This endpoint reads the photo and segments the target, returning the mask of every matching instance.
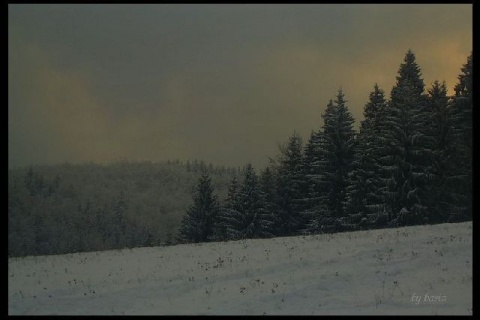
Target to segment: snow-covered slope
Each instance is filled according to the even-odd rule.
[[[64,314],[72,315],[99,314],[154,315],[175,314],[230,314],[253,315],[289,314],[306,315],[317,314],[472,314],[472,222],[455,224],[447,224],[325,235],[174,246],[21,258],[10,258],[8,264],[8,282],[9,314]]]

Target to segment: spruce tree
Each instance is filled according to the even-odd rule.
[[[432,150],[434,141],[429,128],[432,120],[427,108],[427,99],[423,92],[424,86],[420,70],[415,60],[415,55],[409,50],[406,55],[404,61],[400,66],[396,85],[392,88],[390,104],[386,114],[386,122],[387,130],[382,138],[384,142],[382,154],[378,157],[381,162],[381,174],[383,181],[383,188],[380,190],[383,198],[383,205],[382,209],[391,226],[420,224],[429,222],[431,214],[428,210],[427,203],[427,190],[433,175],[433,157]]]
[[[472,151],[473,147],[472,130],[472,115],[473,103],[472,96],[473,92],[472,81],[473,72],[472,55],[470,54],[465,65],[461,69],[462,73],[458,77],[458,82],[455,87],[455,94],[449,108],[449,113],[452,123],[452,139],[455,145],[455,153],[453,157],[455,165],[450,180],[452,184],[452,188],[458,192],[452,195],[456,200],[455,202],[457,209],[450,219],[454,221],[470,220],[472,216],[472,186]]]
[[[305,206],[305,198],[306,194],[305,190],[306,184],[303,168],[302,139],[295,131],[290,137],[287,145],[280,149],[279,162],[277,180],[277,201],[278,211],[276,217],[276,234],[283,236],[296,235],[300,233],[304,226],[304,222],[302,212]]]
[[[425,86],[423,79],[421,77],[421,70],[416,62],[416,58],[414,53],[410,50],[408,50],[404,58],[404,62],[400,64],[399,70],[395,80],[397,80],[396,85],[392,88],[391,95],[391,99],[394,101],[404,96],[404,92],[401,92],[403,87],[408,87],[411,91],[413,97],[419,97],[423,95]]]
[[[381,136],[385,129],[385,115],[387,104],[384,95],[384,91],[375,84],[374,89],[370,94],[370,98],[364,109],[364,119],[360,125],[360,130],[356,140],[356,148],[349,181],[347,188],[347,198],[345,210],[349,218],[350,229],[365,229],[374,227],[379,223],[377,213],[381,207],[381,199],[379,196],[378,191],[381,186],[381,181],[378,176],[379,172],[379,166],[377,159],[380,153],[381,145]]]
[[[319,167],[320,155],[321,153],[319,149],[321,147],[320,143],[321,131],[312,131],[308,141],[304,149],[303,167],[303,172],[305,180],[305,190],[307,198],[304,209],[302,213],[305,223],[302,233],[307,234],[315,234],[320,231],[319,218],[319,207],[321,203],[321,186],[318,180],[320,174]]]
[[[276,183],[277,179],[277,175],[273,167],[268,166],[262,170],[259,177],[259,181],[260,189],[264,196],[265,202],[265,208],[267,213],[271,216],[272,222],[272,234],[276,235],[276,230],[275,232],[274,227],[277,223],[276,219],[279,208],[277,205],[278,200],[277,191],[277,185]]]
[[[273,224],[274,215],[268,208],[265,195],[262,191],[256,174],[251,164],[247,164],[242,185],[240,187],[234,177],[230,186],[226,204],[221,208],[218,216],[215,221],[214,236],[215,240],[233,240],[270,237],[274,235]]]
[[[262,238],[274,236],[273,227],[274,217],[272,212],[268,212],[266,204],[265,195],[261,190],[257,175],[251,164],[247,164],[243,183],[238,196],[239,208],[242,215],[242,227],[241,234],[242,238]]]
[[[355,147],[355,133],[353,127],[354,120],[349,111],[342,90],[340,89],[335,100],[328,103],[325,113],[322,116],[324,120],[323,130],[319,140],[320,145],[319,168],[319,173],[316,179],[320,186],[321,196],[320,194],[321,221],[320,225],[323,230],[328,232],[344,230],[346,223],[346,214],[344,208],[346,201],[346,191],[354,157]]]
[[[212,236],[211,235],[212,240],[219,241],[224,241],[240,239],[241,238],[242,220],[242,216],[241,209],[239,205],[239,186],[238,181],[234,175],[231,181],[228,190],[228,194],[224,205],[219,208],[219,211],[215,218]]]
[[[196,192],[193,197],[193,203],[187,210],[187,214],[183,217],[180,232],[180,241],[185,242],[191,242],[196,243],[208,241],[212,237],[213,222],[218,210],[218,202],[211,183],[211,180],[207,171],[203,170],[201,177],[199,179]]]
[[[430,222],[434,223],[447,222],[450,214],[455,208],[452,204],[455,202],[452,196],[456,191],[450,189],[454,186],[450,182],[449,178],[452,174],[454,149],[455,148],[452,137],[451,120],[448,115],[448,100],[446,84],[435,81],[430,89],[428,89],[428,110],[431,115],[432,122],[430,127],[431,133],[434,138],[433,155],[433,178],[432,182],[428,187],[427,205],[431,213],[431,217]]]

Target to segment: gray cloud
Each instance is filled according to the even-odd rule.
[[[104,5],[9,5],[9,165],[91,161],[110,161],[122,158],[135,160],[200,159],[226,165],[242,165],[249,161],[258,166],[266,165],[268,157],[277,154],[277,144],[284,142],[294,129],[306,138],[312,129],[318,129],[322,125],[320,114],[341,85],[357,122],[362,119],[363,107],[376,81],[389,95],[399,65],[408,48],[415,52],[427,86],[436,79],[445,80],[451,89],[472,47],[472,5]]]

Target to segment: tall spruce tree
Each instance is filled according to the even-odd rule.
[[[264,196],[265,202],[265,208],[268,214],[270,215],[272,223],[272,234],[276,235],[275,225],[277,225],[276,219],[279,208],[277,205],[278,201],[277,186],[277,175],[275,169],[272,167],[268,166],[262,170],[259,177],[259,181],[260,189]]]
[[[379,222],[377,213],[381,207],[381,199],[379,196],[378,191],[381,186],[381,181],[378,176],[379,172],[379,166],[377,159],[380,152],[382,142],[380,138],[385,129],[385,115],[387,104],[384,96],[384,92],[375,83],[374,90],[370,93],[369,100],[364,109],[364,119],[361,123],[356,145],[355,153],[347,191],[347,198],[345,210],[349,218],[350,229],[365,229],[375,227]]]
[[[262,191],[259,183],[257,174],[251,164],[247,164],[245,171],[245,175],[243,183],[238,196],[239,208],[242,215],[242,227],[241,234],[242,238],[262,238],[274,236],[273,226],[274,218],[273,213],[268,211],[265,198],[265,194]]]
[[[321,185],[318,179],[320,175],[320,168],[321,142],[320,142],[322,131],[312,131],[308,141],[304,149],[303,167],[303,172],[305,180],[305,191],[307,198],[304,209],[302,213],[305,223],[302,233],[307,234],[314,234],[320,232],[320,223],[319,219],[321,210],[320,211],[321,199]]]
[[[231,181],[228,190],[228,194],[224,205],[220,207],[217,215],[214,220],[213,233],[212,231],[211,239],[217,241],[235,240],[240,238],[241,222],[241,216],[238,198],[239,198],[239,186],[237,178],[234,176]]]
[[[444,222],[448,221],[450,215],[455,209],[455,197],[457,191],[452,189],[453,185],[450,178],[452,176],[454,163],[452,162],[455,151],[455,146],[453,138],[452,140],[451,120],[448,114],[448,106],[449,100],[447,94],[447,88],[445,82],[441,83],[439,81],[435,81],[430,89],[428,89],[428,110],[431,115],[432,122],[429,128],[435,140],[434,145],[432,150],[433,154],[433,181],[428,187],[427,205],[431,213],[431,217],[430,222],[435,223]]]
[[[214,219],[218,211],[218,201],[211,183],[210,177],[207,171],[203,169],[203,171],[197,185],[196,192],[193,197],[193,203],[187,210],[187,214],[183,217],[180,232],[180,241],[185,242],[191,242],[196,243],[208,241],[211,237],[212,233]]]
[[[304,222],[302,212],[305,206],[305,194],[304,189],[306,185],[303,168],[302,139],[295,131],[290,137],[286,146],[280,149],[279,162],[277,178],[277,203],[278,211],[276,217],[276,234],[282,236],[296,235],[300,233],[304,226]]]
[[[382,154],[379,158],[381,162],[381,172],[384,187],[380,190],[382,194],[384,207],[382,209],[386,215],[386,219],[391,226],[419,224],[429,222],[431,213],[427,209],[427,189],[433,175],[433,138],[429,128],[432,120],[428,111],[426,97],[423,92],[424,86],[419,67],[416,62],[414,53],[409,50],[406,54],[404,60],[399,69],[396,84],[392,89],[390,102],[386,117],[387,130],[382,138],[384,142]]]
[[[473,72],[472,55],[470,54],[465,65],[461,69],[462,73],[458,77],[458,82],[455,86],[455,94],[448,111],[452,121],[452,138],[456,146],[454,157],[455,168],[450,180],[453,184],[452,188],[458,191],[454,196],[456,199],[456,207],[459,209],[452,215],[451,220],[456,221],[469,220],[472,216],[472,195],[473,191],[472,168],[473,145],[472,122],[472,116],[473,102],[472,97],[473,91],[472,80]]]
[[[346,223],[344,207],[346,200],[346,191],[354,157],[355,147],[355,132],[353,128],[354,120],[349,111],[344,96],[342,89],[340,89],[335,100],[329,102],[324,114],[322,116],[324,120],[323,130],[319,140],[320,145],[319,149],[321,153],[318,163],[319,167],[319,174],[316,179],[320,185],[320,189],[321,193],[320,198],[321,217],[320,228],[327,232],[344,230]]]

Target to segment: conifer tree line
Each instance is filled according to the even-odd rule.
[[[343,90],[339,89],[335,98],[329,101],[321,117],[320,130],[312,131],[306,145],[295,131],[279,154],[267,167],[257,174],[251,164],[247,164],[244,175],[232,178],[225,203],[219,203],[206,170],[199,180],[194,200],[183,219],[178,240],[186,242],[220,241],[336,232],[465,221],[472,217],[472,54],[463,66],[452,96],[448,96],[445,82],[436,81],[427,90],[413,52],[409,50],[399,68],[395,84],[388,97],[385,91],[375,84],[364,107],[364,118],[357,133]]]

